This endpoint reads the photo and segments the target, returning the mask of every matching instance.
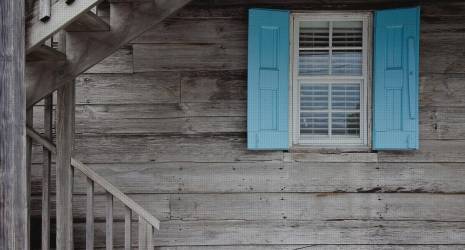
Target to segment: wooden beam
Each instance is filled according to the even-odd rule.
[[[26,153],[25,120],[26,115],[24,74],[25,62],[24,34],[25,4],[24,0],[1,0],[0,5],[1,28],[0,33],[0,137],[0,242],[0,249],[26,250],[30,248],[27,237],[28,229],[27,198]]]
[[[79,18],[65,28],[66,31],[71,32],[88,32],[109,31],[110,29],[110,25],[101,18],[91,11],[89,11],[79,16]]]
[[[62,53],[57,50],[46,45],[41,45],[37,47],[32,51],[32,52],[27,55],[26,59],[28,62],[39,61],[65,61],[67,56],[63,53]]]
[[[74,96],[75,87],[74,84],[67,84],[59,89],[57,95],[57,114],[56,137],[57,142],[56,171],[56,181],[57,187],[56,198],[57,208],[56,243],[57,249],[69,250],[73,249],[73,240],[72,203],[72,188],[73,182],[72,177],[71,160],[73,148]]]
[[[83,13],[87,12],[93,7],[103,0],[81,0],[69,6],[65,1],[56,1],[51,7],[51,18],[45,23],[36,18],[33,17],[31,22],[27,24],[26,43],[26,49],[29,53],[32,49],[41,44],[49,37],[75,20]]]
[[[51,64],[36,63],[28,65],[26,70],[27,94],[27,105],[30,106],[36,103],[52,91],[73,79],[88,69],[113,53],[118,49],[163,20],[187,4],[191,0],[155,0],[149,2],[127,3],[110,3],[111,13],[112,17],[110,22],[111,30],[108,32],[68,32],[67,37],[67,50],[68,62],[66,65],[60,64],[55,65]]]

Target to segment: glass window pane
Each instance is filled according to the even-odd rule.
[[[301,82],[300,91],[300,107],[301,111],[327,110],[329,105],[328,106],[329,98],[329,85],[325,84],[310,84]]]
[[[299,38],[299,47],[302,48],[329,47],[329,22],[308,21],[304,21],[300,23]]]
[[[363,30],[362,21],[334,21],[333,24],[332,47],[362,47],[363,41],[362,36]]]
[[[316,112],[301,112],[300,117],[300,131],[301,135],[328,135],[328,113]]]
[[[323,51],[317,51],[301,50],[299,53],[299,76],[308,76],[329,75],[329,50]]]
[[[331,121],[332,125],[332,135],[336,136],[339,135],[348,135],[356,137],[359,137],[360,133],[360,113],[356,112],[333,112]]]
[[[332,63],[332,75],[337,75],[358,76],[362,75],[362,66],[363,62],[362,57],[362,50],[336,50],[332,52],[331,65]]]
[[[360,110],[360,84],[333,84],[331,88],[331,102],[333,110]]]

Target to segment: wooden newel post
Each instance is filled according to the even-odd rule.
[[[57,155],[56,160],[56,182],[57,186],[56,190],[57,214],[57,235],[56,239],[57,245],[57,249],[69,250],[73,249],[73,233],[72,210],[72,198],[73,172],[71,166],[71,159],[73,151],[74,125],[75,87],[73,83],[67,83],[57,91],[57,113],[56,136]]]
[[[24,73],[25,67],[25,33],[24,0],[0,0],[0,7],[0,130],[0,249],[29,249],[28,229],[27,184],[25,115],[26,110]]]

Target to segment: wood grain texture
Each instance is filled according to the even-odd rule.
[[[247,57],[246,50],[247,46],[244,42],[240,44],[209,44],[205,45],[191,44],[170,44],[166,45],[152,44],[133,44],[134,58],[134,72],[140,72],[163,71],[177,71],[220,70],[229,69],[231,70],[246,69],[246,64]]]
[[[117,184],[118,188],[128,194],[141,194],[134,196],[130,195],[136,202],[148,208],[156,206],[150,201],[160,199],[150,195],[157,193],[230,193],[266,192],[281,193],[308,192],[318,193],[323,192],[329,193],[352,192],[368,193],[372,192],[389,193],[393,192],[406,193],[465,193],[465,185],[462,181],[465,177],[465,170],[462,163],[314,163],[310,162],[304,163],[259,162],[210,163],[173,162],[165,163],[91,164],[91,168],[111,182]],[[40,178],[36,178],[40,173],[34,165],[32,175],[32,186],[33,194],[40,193]],[[77,173],[75,183],[75,192],[83,195],[86,191],[84,179]],[[160,205],[157,210],[168,211]],[[96,187],[96,192],[102,193],[102,189]]]
[[[50,151],[45,147],[42,148],[43,151],[42,156],[43,156],[42,173],[42,201],[41,205],[42,213],[42,249],[49,249],[50,247],[50,196],[52,184],[51,178],[51,174],[52,156]],[[53,97],[54,96],[50,95],[45,98],[45,102],[43,112],[44,137],[52,141],[53,135]]]
[[[25,0],[7,0],[0,2],[0,20],[1,24],[0,35],[0,129],[0,227],[0,249],[10,249],[25,250],[30,248],[28,234],[29,223],[28,216],[28,201],[26,157],[26,146],[25,127],[26,117],[25,94],[25,47],[17,44],[25,44],[25,22]]]
[[[247,22],[246,18],[238,18],[234,19],[228,18],[223,19],[185,18],[170,18],[158,25],[148,30],[130,43],[134,44],[145,43],[173,44],[186,43],[200,43],[208,44],[215,43],[219,41],[226,41],[230,42],[235,41],[243,42],[247,40]],[[184,9],[179,12],[184,13]],[[178,32],[180,31],[189,31],[187,32]]]
[[[451,107],[455,106],[457,107],[461,107],[465,106],[465,90],[463,87],[463,82],[465,79],[465,74],[433,74],[420,77],[420,104],[428,107],[435,106]]]
[[[220,246],[219,245],[213,246],[162,246],[154,248],[157,250],[299,250],[303,249],[322,250],[453,250],[460,249],[464,247],[464,245],[317,245],[313,244],[301,245],[249,245],[244,244],[240,245]],[[96,248],[96,250],[101,250],[104,248]],[[114,248],[120,250],[123,248]]]
[[[184,72],[181,76],[181,96],[180,98],[182,102],[198,102],[221,101],[237,101],[246,100],[246,94],[247,82],[246,84],[247,74],[243,70],[226,70],[224,71],[206,71]]]
[[[133,73],[133,57],[132,46],[128,45],[125,45],[120,48],[110,55],[106,57],[98,63],[84,72],[87,73],[103,74],[106,73]]]
[[[73,153],[74,143],[74,105],[75,87],[73,83],[70,83],[59,89],[57,93],[57,123],[56,127],[57,135],[56,160],[56,165],[57,207],[57,214],[56,231],[57,229],[56,244],[57,248],[67,250],[73,249],[73,231],[72,208],[72,194],[73,176],[71,166],[71,158]]]
[[[281,219],[301,221],[326,220],[401,220],[463,221],[465,217],[462,212],[465,205],[464,195],[423,194],[405,193],[401,194],[393,193],[366,194],[362,193],[315,193],[311,194],[305,193],[243,193],[239,194],[173,194],[170,199],[171,218],[185,221],[192,220],[237,220],[254,221],[277,220]]]
[[[417,162],[428,163],[432,162],[445,163],[465,163],[465,156],[463,152],[465,148],[465,140],[420,140],[420,150],[407,152],[399,151],[381,151],[376,154],[360,153],[363,159],[352,153],[342,153],[338,150],[332,151],[323,150],[308,154],[297,153],[293,155],[287,155],[281,151],[249,151],[244,147],[246,140],[245,135],[236,133],[228,134],[169,134],[140,136],[136,134],[105,136],[107,135],[76,135],[76,157],[87,163],[118,163],[171,162],[181,161],[194,162],[233,162],[291,160],[295,157],[297,161],[330,162],[359,162],[374,161],[390,163],[399,162]],[[32,159],[34,163],[40,163],[37,148]],[[312,155],[318,158],[311,158]]]
[[[106,104],[137,103],[178,103],[180,90],[179,77],[178,73],[148,73],[146,74],[87,74],[82,76],[77,79],[77,84],[78,88],[77,93],[78,98],[77,103]]]
[[[258,245],[313,244],[418,244],[451,244],[464,245],[464,235],[463,222],[401,221],[364,221],[352,220],[330,221],[293,221],[289,220],[271,221],[181,221],[174,220],[162,224],[163,230],[157,231],[154,235],[154,246],[188,246],[221,245],[254,244]],[[103,224],[96,224],[96,239],[104,233]],[[123,234],[123,222],[115,227],[115,234]],[[115,246],[123,247],[124,240],[122,237],[115,239]],[[77,234],[76,243],[83,241],[81,234]],[[96,247],[102,247],[102,240],[96,242]],[[75,231],[80,232],[83,227],[77,226]]]

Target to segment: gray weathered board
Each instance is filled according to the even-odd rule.
[[[465,66],[463,41],[465,37],[465,3],[458,1],[437,2],[432,0],[415,1],[363,0],[314,1],[254,0],[211,1],[195,0],[172,18],[151,29],[79,77],[76,84],[76,156],[151,212],[160,211],[161,231],[153,237],[158,250],[289,250],[302,249],[333,250],[452,250],[465,248],[465,194]],[[420,151],[416,152],[341,152],[337,150],[327,150],[288,152],[277,151],[265,152],[246,150],[247,44],[247,8],[252,7],[269,7],[293,9],[383,9],[417,4],[422,6],[421,45]],[[86,180],[77,172],[74,186],[76,231],[84,233]],[[104,204],[102,189],[96,185],[96,249],[105,243]],[[32,174],[33,205],[38,202],[40,191],[41,156],[40,147],[35,147]],[[114,217],[115,250],[123,248],[124,208],[115,201]],[[37,129],[42,131],[42,107],[35,107]],[[133,239],[137,239],[137,222],[133,215]],[[84,247],[82,233],[75,241],[77,247]]]

